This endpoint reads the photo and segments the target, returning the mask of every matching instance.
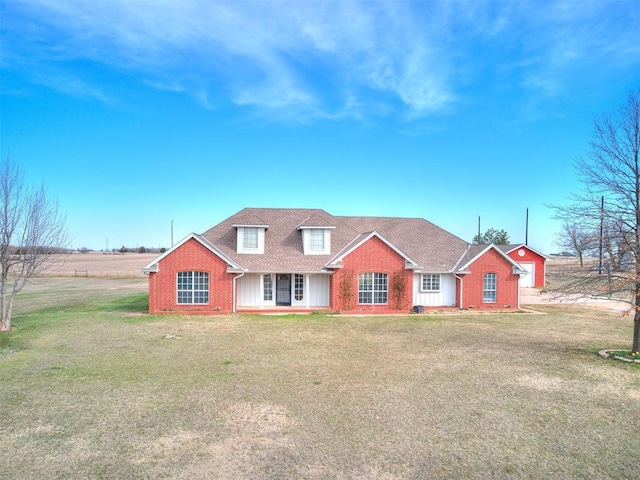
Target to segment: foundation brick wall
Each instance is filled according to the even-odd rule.
[[[227,264],[199,242],[192,238],[160,261],[158,272],[149,274],[149,313],[192,313],[227,314],[232,311],[232,284],[234,275],[226,272]],[[209,273],[209,303],[205,305],[185,304],[177,305],[177,273],[182,271],[203,271]]]
[[[412,306],[413,278],[413,271],[405,269],[405,259],[378,238],[374,236],[343,259],[343,268],[335,270],[331,280],[331,306],[333,310],[349,313],[384,313],[401,312],[406,313]],[[358,305],[358,274],[363,273],[373,273],[386,273],[388,281],[388,304],[372,305]],[[400,302],[401,308],[397,308],[396,301],[393,291],[393,278],[395,273],[400,273],[405,279],[406,285],[404,295]],[[350,293],[351,298],[349,303],[343,294],[343,277],[352,276]]]

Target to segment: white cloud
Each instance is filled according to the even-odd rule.
[[[633,5],[632,1],[609,4],[605,2],[556,2],[458,1],[398,2],[391,0],[369,1],[302,1],[108,0],[17,0],[3,8],[12,47],[16,49],[10,57],[4,54],[3,64],[15,69],[28,57],[39,64],[40,73],[70,65],[68,77],[76,76],[77,85],[89,82],[72,62],[89,60],[145,80],[148,84],[185,92],[210,109],[224,95],[237,105],[271,113],[331,117],[338,115],[364,116],[392,111],[414,118],[447,110],[464,95],[463,86],[487,81],[487,74],[500,75],[516,64],[520,87],[553,96],[562,93],[574,71],[597,61],[637,63],[638,47],[632,40],[631,27],[623,21],[623,28],[616,28],[622,20],[615,10]]]

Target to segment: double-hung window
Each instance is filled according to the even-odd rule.
[[[200,271],[186,271],[177,273],[177,304],[205,304],[209,303],[209,273]]]
[[[309,247],[311,251],[324,251],[325,247],[325,235],[323,229],[312,229],[309,231],[310,237],[309,242]]]
[[[441,278],[440,274],[422,274],[422,291],[427,291],[431,292],[440,291],[440,284]]]
[[[386,304],[388,296],[388,276],[384,273],[360,273],[358,280],[358,304]]]
[[[258,227],[244,227],[243,241],[243,245],[244,249],[251,249],[253,250],[258,249]]]
[[[496,301],[497,279],[497,275],[494,273],[485,273],[483,277],[483,302],[488,303],[495,303]]]

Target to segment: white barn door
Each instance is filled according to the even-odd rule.
[[[535,264],[526,262],[520,262],[520,265],[529,273],[520,279],[520,287],[533,287],[535,280]]]

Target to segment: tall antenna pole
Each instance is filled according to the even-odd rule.
[[[171,220],[171,247],[173,247],[174,243],[174,235],[173,224],[173,220]]]
[[[526,211],[526,221],[525,240],[525,245],[529,246],[528,245],[528,237],[529,219],[529,210],[527,206]]]
[[[478,242],[476,243],[481,243],[481,218],[482,217],[478,216],[478,231],[477,238]]]

